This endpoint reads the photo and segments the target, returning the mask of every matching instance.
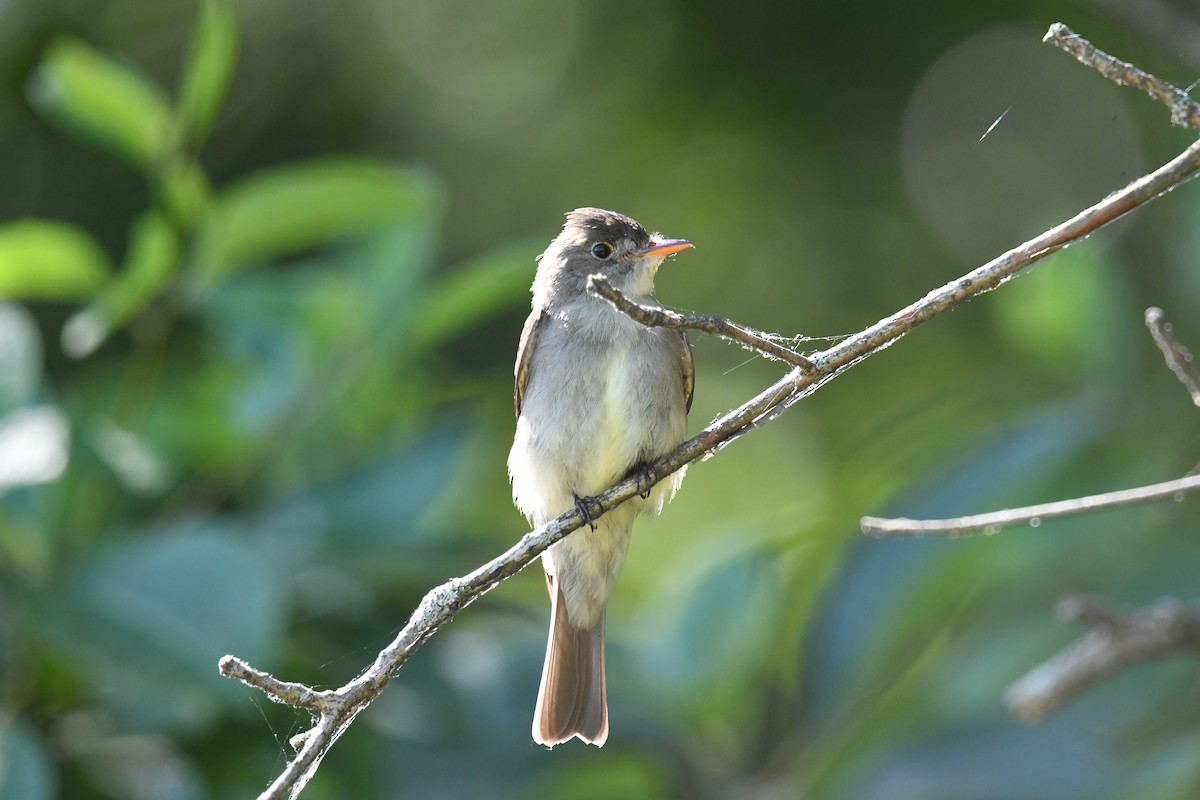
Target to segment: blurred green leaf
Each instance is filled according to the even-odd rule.
[[[215,666],[222,655],[233,652],[263,666],[273,661],[283,622],[282,584],[262,551],[256,549],[218,519],[173,524],[110,544],[84,565],[75,583],[46,601],[37,621],[61,650],[88,670],[101,689],[102,698],[133,725],[143,728],[197,727],[213,721],[222,703],[241,704],[241,690],[218,674]]]
[[[43,351],[40,333],[33,315],[20,305],[0,302],[0,415],[33,401],[41,385]]]
[[[29,301],[46,300],[80,300],[92,297],[112,272],[111,264],[105,253],[90,235],[75,226],[60,222],[37,220],[19,220],[0,227],[0,297]]]
[[[1185,732],[1176,737],[1168,737],[1163,741],[1156,741],[1148,748],[1149,753],[1141,770],[1129,780],[1122,782],[1117,790],[1110,795],[1113,799],[1135,797],[1141,800],[1182,800],[1195,797],[1197,788],[1200,784],[1200,736],[1193,732]]]
[[[89,355],[113,332],[146,307],[162,290],[173,274],[178,263],[180,243],[177,233],[163,212],[153,209],[140,216],[132,228],[128,252],[121,272],[100,292],[91,305],[71,317],[62,330],[62,347],[69,356],[80,358]]]
[[[1010,534],[999,549],[999,540],[946,541],[858,540],[848,558],[853,565],[826,593],[820,631],[814,635],[826,664],[816,664],[811,677],[821,698],[833,698],[851,691],[855,681],[864,695],[890,683],[975,602],[1033,569],[1046,554],[1044,541]],[[1072,459],[1080,456],[1104,431],[1098,409],[1087,402],[1071,402],[1033,409],[995,434],[977,442],[959,442],[959,453],[948,455],[905,490],[902,505],[884,508],[885,515],[934,518],[973,512],[1021,502],[1048,499],[1039,494]],[[834,636],[835,631],[855,628],[861,633],[857,638]]]
[[[415,173],[387,163],[367,159],[333,158],[263,171],[235,183],[220,194],[199,232],[196,259],[201,289],[211,285],[238,268],[262,260],[297,254],[342,238],[383,228],[403,217],[429,213],[433,197],[431,184]]]
[[[654,702],[669,701],[673,706],[704,717],[740,715],[748,710],[736,707],[748,684],[757,681],[757,673],[747,661],[748,654],[760,652],[771,636],[779,603],[779,585],[771,571],[771,552],[758,546],[714,566],[693,585],[683,587],[661,611],[663,625],[661,629],[644,631],[647,639],[639,651],[654,658],[653,669],[647,669],[641,680],[657,679]],[[723,631],[720,637],[713,636],[715,630]]]
[[[237,275],[217,288],[199,310],[212,333],[217,360],[238,370],[239,377],[223,386],[221,398],[210,398],[221,410],[221,422],[237,431],[229,441],[242,456],[263,446],[273,454],[266,473],[289,484],[332,474],[379,450],[382,435],[415,424],[413,405],[418,399],[428,402],[427,384],[409,362],[408,324],[425,291],[422,284],[430,263],[434,215],[401,221],[365,235],[346,246],[295,261],[285,270],[248,272]],[[172,439],[188,426],[185,418],[165,425]],[[214,436],[199,437],[209,447]],[[201,378],[195,371],[184,384]],[[322,425],[307,424],[318,417]]]
[[[58,796],[57,778],[46,748],[33,730],[22,721],[0,720],[0,800],[48,800]]]
[[[557,797],[569,797],[575,800],[602,800],[606,798],[662,798],[674,796],[665,765],[654,759],[652,751],[646,750],[618,751],[602,760],[582,760],[555,770],[547,770],[535,788],[534,796]]]
[[[1085,243],[1055,254],[1052,261],[1013,279],[989,303],[1000,334],[1018,350],[1055,367],[1070,366],[1112,370],[1120,355],[1128,350],[1129,334],[1138,327],[1138,316],[1122,314],[1122,291],[1116,274],[1100,249]]]
[[[1102,725],[1064,730],[1062,724],[1031,728],[1009,720],[992,723],[959,724],[935,717],[932,722],[940,727],[940,735],[921,736],[928,728],[910,727],[903,731],[889,753],[862,749],[859,756],[873,755],[869,769],[852,763],[841,777],[846,784],[841,791],[829,791],[823,786],[814,787],[810,796],[851,800],[862,798],[969,798],[975,800],[1092,800],[1105,796],[1119,773],[1119,750],[1105,739]],[[925,712],[920,697],[909,697],[896,716],[918,717]]]
[[[488,253],[461,266],[431,290],[417,309],[411,329],[414,337],[413,346],[418,349],[434,347],[455,336],[496,312],[515,308],[527,296],[533,275],[531,253],[537,252],[535,247],[521,245]]]
[[[130,161],[147,173],[168,149],[171,114],[167,100],[160,89],[135,71],[76,39],[65,37],[53,42],[31,79],[28,89],[31,102],[43,112],[66,127]]]
[[[405,571],[413,565],[402,563],[405,555],[411,559],[424,550],[430,557],[453,545],[440,536],[451,523],[444,519],[427,519],[427,512],[451,486],[467,440],[467,431],[462,424],[443,424],[423,431],[396,451],[326,486],[315,488],[306,494],[304,502],[318,505],[327,511],[326,519],[336,522],[327,534],[328,541],[338,552],[329,559],[363,559],[362,569],[377,569],[383,565],[369,563],[373,554],[392,552],[401,562],[385,566],[390,571]]]
[[[411,335],[418,311],[430,290],[428,273],[434,261],[437,243],[436,232],[439,216],[433,213],[441,195],[430,186],[428,213],[404,219],[364,238],[362,246],[354,249],[352,267],[361,277],[356,281],[357,307],[349,310],[360,321],[350,328],[367,338],[353,343],[360,347],[366,346],[399,359],[412,348]],[[345,279],[345,275],[332,270],[326,273],[327,280]],[[347,321],[342,320],[340,338],[346,340]]]
[[[185,135],[195,146],[204,140],[217,114],[229,84],[236,60],[237,42],[237,19],[233,4],[227,0],[204,0],[201,5],[180,90],[178,114],[181,126]]]
[[[158,186],[161,192],[162,202],[174,220],[186,231],[191,231],[207,211],[212,201],[212,189],[208,177],[197,162],[185,156],[180,156],[163,166],[158,177]]]

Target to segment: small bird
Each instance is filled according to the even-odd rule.
[[[551,747],[575,737],[601,747],[608,737],[604,658],[605,607],[625,558],[635,517],[643,510],[658,513],[683,481],[682,469],[649,490],[592,521],[582,501],[673,450],[684,440],[694,387],[694,363],[688,339],[681,330],[645,327],[586,289],[589,276],[597,273],[630,299],[643,305],[662,307],[654,297],[654,275],[667,256],[693,246],[691,242],[648,233],[642,225],[625,215],[596,208],[580,208],[567,214],[564,228],[541,256],[532,288],[532,310],[523,328],[515,369],[516,435],[507,461],[515,504],[535,528],[576,506],[590,523],[550,547],[542,556],[551,605],[550,633],[532,729],[534,741]]]

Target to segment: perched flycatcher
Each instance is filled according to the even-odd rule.
[[[645,327],[586,290],[589,275],[599,274],[631,300],[657,308],[653,278],[667,256],[693,246],[689,241],[653,235],[629,216],[594,208],[582,208],[568,213],[565,225],[540,258],[532,289],[532,311],[522,331],[515,370],[516,436],[507,462],[516,504],[536,528],[677,447],[686,437],[686,417],[693,396],[694,364],[687,336],[680,330]],[[552,607],[549,638],[532,730],[534,740],[549,747],[576,737],[601,747],[608,735],[604,661],[604,608],[625,559],[635,515],[646,509],[658,513],[683,480],[683,469],[656,485],[645,498],[635,497],[551,546],[542,557]]]

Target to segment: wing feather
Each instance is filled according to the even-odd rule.
[[[515,367],[514,400],[514,406],[516,417],[520,416],[524,391],[527,384],[532,356],[545,313],[543,309],[534,309],[528,317],[524,325],[520,340]]]
[[[686,398],[686,410],[690,412],[694,395],[695,377],[694,356],[686,332],[678,330],[681,345],[679,355],[679,360],[684,393]]]

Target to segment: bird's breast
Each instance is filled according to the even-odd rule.
[[[686,399],[673,340],[609,308],[612,318],[569,310],[546,320],[531,359],[515,440],[508,460],[516,503],[537,525],[568,509],[574,497],[592,496],[623,477],[638,463],[661,457],[676,447],[686,437]],[[637,500],[630,504],[631,511],[644,505],[657,511],[674,492],[683,476],[682,471],[656,487],[647,503]]]
[[[610,308],[603,309],[606,314],[567,314],[556,320],[539,343],[538,360],[532,371],[531,380],[543,379],[545,384],[537,387],[539,403],[546,403],[547,409],[530,409],[533,419],[555,419],[561,422],[545,429],[548,454],[569,469],[582,492],[596,492],[627,473],[640,460],[670,450],[682,440],[686,426],[686,413],[675,360],[658,334]]]

